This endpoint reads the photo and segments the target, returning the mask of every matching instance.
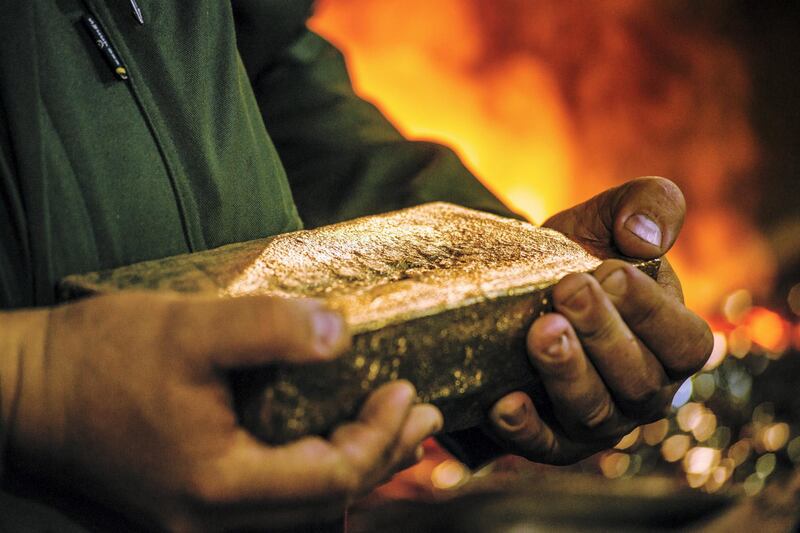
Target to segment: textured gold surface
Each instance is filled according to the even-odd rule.
[[[549,310],[549,287],[570,272],[594,270],[601,262],[558,232],[444,203],[432,203],[383,215],[362,218],[313,230],[295,232],[257,241],[65,279],[62,286],[65,297],[132,288],[214,293],[222,297],[262,294],[284,297],[316,297],[342,313],[355,337],[352,351],[335,362],[303,367],[281,366],[249,371],[236,376],[237,394],[244,422],[254,433],[271,442],[284,442],[309,433],[325,433],[340,421],[353,416],[366,395],[382,383],[395,378],[407,378],[417,386],[421,400],[437,404],[444,410],[447,430],[463,429],[479,423],[489,405],[507,391],[534,385],[535,377],[525,354],[524,335],[537,315]],[[657,262],[643,266],[654,272]]]

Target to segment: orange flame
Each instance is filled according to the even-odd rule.
[[[759,152],[747,114],[749,84],[747,72],[733,45],[715,36],[709,24],[693,21],[692,1],[657,4],[643,0],[574,1],[476,0],[320,0],[310,26],[344,50],[358,92],[377,103],[407,137],[432,139],[452,146],[486,185],[518,211],[539,222],[554,213],[626,179],[643,174],[664,174],[680,184],[691,208],[684,233],[672,257],[682,276],[690,305],[709,313],[726,292],[746,287],[757,295],[770,286],[774,268],[771,253],[749,219],[756,197],[749,179]]]

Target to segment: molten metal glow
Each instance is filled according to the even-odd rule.
[[[408,138],[439,141],[452,147],[489,188],[512,207],[536,222],[634,176],[659,173],[677,181],[686,195],[690,213],[670,260],[682,279],[688,305],[713,320],[714,348],[701,376],[686,381],[672,400],[680,432],[666,419],[641,427],[621,440],[616,448],[599,457],[599,469],[609,479],[637,473],[637,446],[659,446],[665,462],[682,463],[688,485],[713,493],[742,478],[733,472],[755,454],[783,450],[800,465],[800,437],[792,439],[789,425],[754,417],[751,433],[734,435],[704,403],[720,392],[712,374],[730,355],[741,359],[762,348],[778,357],[791,343],[800,350],[800,324],[792,325],[770,310],[752,306],[771,292],[775,258],[753,221],[757,184],[751,181],[759,151],[748,116],[749,77],[737,50],[704,22],[690,24],[697,6],[690,0],[656,3],[645,0],[607,0],[602,2],[494,0],[320,0],[310,26],[343,50],[358,93],[372,100]],[[447,459],[424,476],[440,489],[459,487],[469,476],[463,465]],[[774,467],[769,453],[759,459],[760,469],[743,482],[745,493],[757,494]],[[791,290],[787,304],[800,316],[800,283]],[[743,381],[729,393],[741,399],[749,395],[751,381]]]
[[[645,0],[611,0],[600,2],[486,0],[320,0],[310,26],[344,51],[357,91],[375,102],[408,137],[437,140],[453,147],[484,182],[510,205],[537,222],[606,188],[641,174],[662,174],[677,180],[686,194],[691,212],[673,258],[691,306],[710,313],[724,295],[742,287],[757,295],[770,287],[774,259],[751,219],[752,197],[735,193],[750,187],[758,151],[748,116],[749,77],[736,50],[706,26],[685,24],[675,10],[693,17],[693,2],[656,4]]]
[[[775,352],[780,352],[786,349],[788,342],[789,325],[776,313],[765,308],[755,307],[748,315],[745,319],[747,330],[752,341],[769,350]]]

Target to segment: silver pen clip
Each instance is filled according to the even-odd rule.
[[[130,3],[133,10],[133,14],[141,26],[144,24],[144,20],[142,11],[136,0],[130,0]]]

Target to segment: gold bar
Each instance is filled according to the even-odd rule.
[[[223,298],[257,294],[285,297],[315,297],[342,313],[354,337],[352,350],[334,362],[302,366],[281,365],[239,372],[234,379],[237,402],[244,425],[262,439],[274,443],[286,442],[308,434],[325,434],[342,421],[354,417],[367,394],[389,380],[404,378],[415,384],[421,401],[434,403],[444,411],[446,432],[479,425],[492,403],[509,391],[524,389],[538,395],[536,376],[526,356],[525,335],[533,319],[550,310],[550,288],[567,273],[593,271],[602,261],[556,231],[445,203],[431,203],[390,213],[361,218],[329,226],[128,266],[113,270],[67,277],[60,286],[65,299],[124,289],[144,289],[215,294]],[[637,265],[653,277],[658,270],[658,259]]]

